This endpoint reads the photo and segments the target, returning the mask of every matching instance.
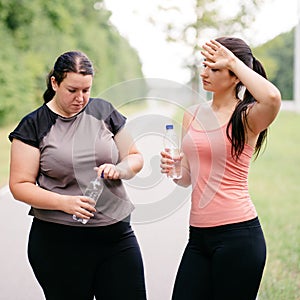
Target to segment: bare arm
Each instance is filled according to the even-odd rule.
[[[272,123],[279,111],[281,104],[281,95],[278,89],[269,81],[255,72],[238,59],[234,59],[231,65],[231,69],[237,76],[253,96],[256,100],[255,104],[249,107],[247,118],[248,124],[250,129],[254,134],[258,134],[265,129]]]
[[[103,170],[104,178],[115,179],[130,179],[138,173],[142,169],[143,165],[143,159],[142,155],[137,148],[134,142],[132,137],[124,127],[115,135],[114,139],[119,151],[120,158],[120,162],[116,165],[110,164],[104,164],[98,167],[98,175],[102,175],[101,174]]]
[[[247,119],[249,127],[254,134],[258,134],[269,126],[275,118],[280,109],[281,101],[281,95],[278,89],[269,81],[247,66],[240,60],[229,50],[216,41],[213,40],[207,43],[202,47],[205,51],[201,53],[207,58],[204,64],[211,68],[226,68],[232,71],[235,75],[249,91],[257,101],[254,105],[250,107]]]
[[[60,210],[70,214],[75,214],[79,217],[85,217],[85,218],[93,216],[89,211],[95,211],[94,207],[90,204],[89,198],[82,196],[70,196],[62,195],[43,189],[36,185],[36,180],[39,169],[40,153],[38,149],[22,142],[16,139],[12,140],[11,151],[10,176],[9,183],[10,189],[15,199],[19,200],[39,209]]]

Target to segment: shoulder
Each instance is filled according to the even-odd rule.
[[[93,115],[94,117],[99,118],[104,120],[115,111],[117,111],[115,107],[108,101],[100,98],[91,98],[90,97],[89,102],[86,108],[86,113],[89,114]]]
[[[200,114],[206,114],[207,112],[206,108],[207,109],[210,105],[210,102],[202,102],[188,107],[184,113],[183,119],[183,123],[182,124],[184,129],[187,130],[195,119],[196,118],[198,119]]]
[[[193,105],[187,108],[184,114],[184,121],[188,121],[193,119],[193,117],[194,119],[199,110],[203,105],[204,104],[196,104],[194,105]]]
[[[108,129],[114,134],[115,134],[123,127],[126,122],[126,117],[117,110],[113,105],[113,104],[106,100],[99,98],[90,98],[89,103],[86,109],[86,113],[91,115],[99,120],[103,120],[105,123]]]
[[[96,106],[107,107],[112,107],[113,105],[108,101],[104,99],[100,98],[90,98],[89,101],[88,105],[91,106],[89,105],[94,106],[92,105]]]
[[[199,108],[201,104],[196,104],[194,105],[193,105],[187,108],[186,113],[189,114],[195,114],[196,112]]]
[[[22,118],[21,122],[25,120],[31,120],[38,119],[40,115],[44,113],[46,110],[46,105],[44,104],[42,105],[36,109],[26,115]]]
[[[37,127],[38,130],[42,130],[55,122],[57,115],[52,112],[47,106],[48,105],[44,104],[38,108],[27,115],[21,120],[20,124],[24,124],[25,125],[29,123],[36,127]]]
[[[183,137],[184,136],[186,132],[187,132],[189,128],[191,123],[192,123],[195,113],[196,113],[199,106],[199,104],[196,104],[198,105],[194,105],[189,107],[185,110],[183,117],[182,126]]]
[[[14,130],[14,131],[9,134],[9,138],[11,141],[15,138],[20,140],[35,147],[38,147],[40,141],[47,133],[55,122],[56,116],[49,110],[45,104],[26,115],[22,119]]]

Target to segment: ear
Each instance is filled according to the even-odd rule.
[[[234,82],[236,86],[240,81],[238,77],[234,76]]]
[[[51,78],[51,82],[52,88],[56,93],[56,91],[58,87],[58,85],[54,76],[51,76],[50,80]]]

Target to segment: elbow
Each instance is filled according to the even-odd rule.
[[[144,165],[144,161],[143,157],[141,153],[137,153],[136,156],[137,154],[137,162],[136,166],[135,173],[137,173],[141,171]]]
[[[191,182],[190,181],[186,181],[178,179],[174,179],[173,181],[179,186],[186,188],[190,186],[191,184]]]
[[[119,177],[119,179],[125,179],[127,180],[132,178],[138,173],[142,170],[144,163],[143,157],[140,153],[136,152],[136,153],[130,155],[130,160],[125,160],[121,161],[122,162],[117,165],[117,167],[120,174]]]
[[[17,184],[10,181],[9,182],[9,189],[12,195],[15,200],[19,200],[18,193],[18,191]]]
[[[270,101],[270,105],[272,106],[274,110],[278,112],[280,110],[281,104],[281,94],[280,92],[277,88],[271,92],[270,93],[269,97]]]
[[[9,180],[9,188],[12,195],[14,199],[19,201],[24,202],[23,200],[25,195],[26,195],[26,191],[28,191],[28,188],[26,188],[31,186],[31,184],[35,185],[35,183],[20,180],[13,178],[13,176],[11,176],[11,177]]]

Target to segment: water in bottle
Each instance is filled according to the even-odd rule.
[[[100,196],[103,190],[104,185],[103,180],[103,172],[100,178],[98,175],[98,177],[91,181],[90,182],[87,187],[83,195],[92,199],[96,202]],[[81,224],[86,224],[88,221],[88,219],[85,219],[79,218],[75,215],[73,215],[73,219],[78,221],[79,222],[83,223]]]
[[[182,172],[180,155],[179,140],[172,124],[168,124],[167,126],[166,124],[166,130],[164,138],[164,143],[165,151],[169,153],[174,161],[174,164],[172,168],[168,173],[168,177],[174,179],[180,179],[182,176]]]

